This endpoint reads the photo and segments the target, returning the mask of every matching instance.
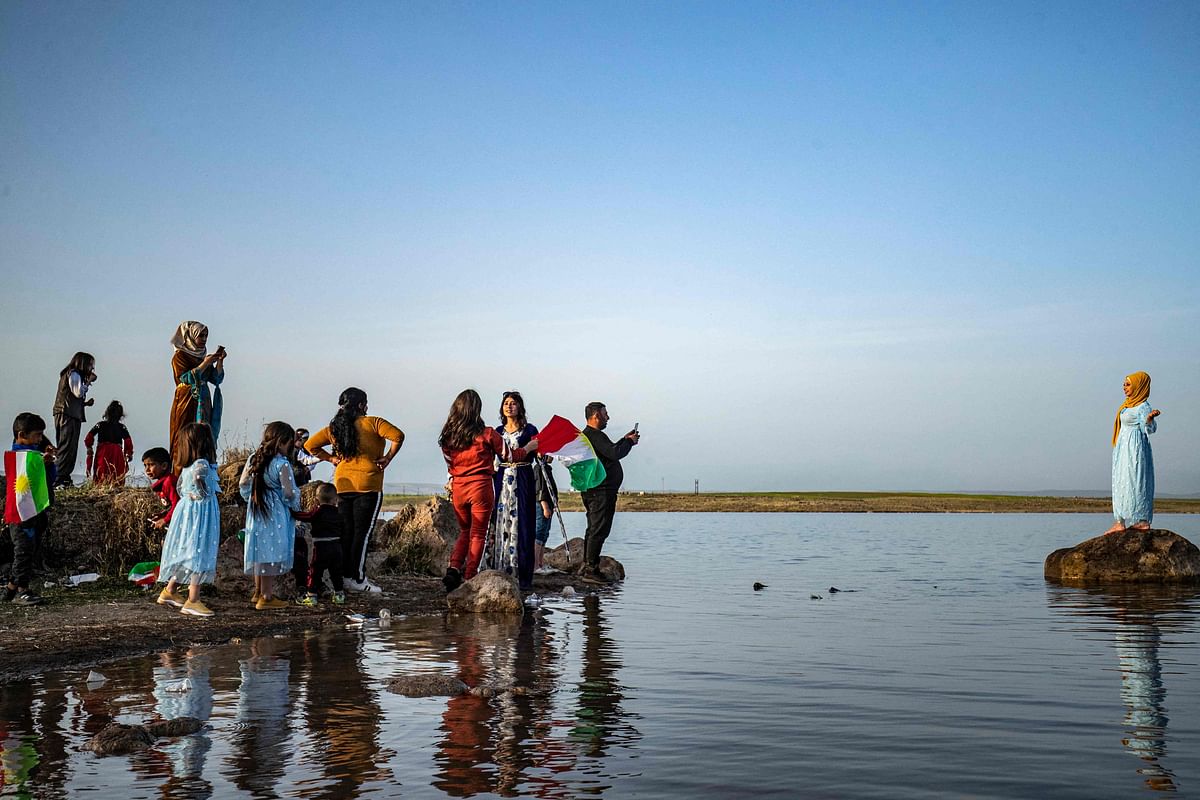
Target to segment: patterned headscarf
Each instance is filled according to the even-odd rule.
[[[1125,376],[1131,385],[1132,393],[1119,408],[1116,415],[1112,440],[1113,447],[1115,447],[1120,429],[1120,415],[1123,410],[1135,407],[1147,401],[1150,393],[1151,379],[1147,373],[1140,371]]]
[[[199,338],[208,331],[207,325],[196,321],[185,321],[180,324],[170,341],[176,349],[198,358],[203,358],[206,354],[206,345],[199,344]]]

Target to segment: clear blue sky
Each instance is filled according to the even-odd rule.
[[[1163,417],[1154,443],[1160,492],[1200,492],[1200,4],[1154,3],[76,3],[0,4],[0,261],[3,277],[0,416],[34,409],[49,418],[57,372],[77,348],[98,356],[97,406],[122,398],[138,449],[164,443],[171,390],[168,338],[181,319],[203,319],[227,349],[226,435],[256,441],[262,423],[278,417],[315,428],[328,418],[346,384],[367,389],[373,409],[410,434],[388,482],[442,480],[436,436],[454,394],[472,385],[495,407],[503,389],[521,389],[536,425],[558,412],[579,419],[586,401],[607,401],[618,433],[640,422],[644,440],[626,462],[629,488],[788,489],[1106,489],[1110,434],[1124,374],[1148,370]]]

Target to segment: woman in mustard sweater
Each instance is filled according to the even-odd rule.
[[[380,588],[365,577],[365,556],[371,532],[379,514],[383,493],[384,471],[402,445],[404,438],[402,431],[381,417],[367,416],[367,395],[363,390],[352,387],[342,392],[338,402],[339,408],[329,425],[310,436],[305,443],[305,450],[322,461],[329,461],[335,465],[334,483],[338,496],[338,506],[343,522],[342,544],[345,575],[344,588],[353,591],[379,592]],[[333,447],[332,454],[323,448],[331,443]],[[391,442],[385,455],[385,442]]]

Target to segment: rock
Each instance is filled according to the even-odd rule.
[[[99,755],[121,755],[140,751],[149,748],[153,742],[155,737],[143,726],[111,723],[97,733],[83,747]]]
[[[832,586],[828,588],[828,593],[833,594],[839,593],[843,590],[841,590],[836,587]]]
[[[609,583],[625,580],[625,572],[622,564],[614,558],[602,555],[598,564],[598,571]]]
[[[443,497],[435,496],[420,507],[408,505],[401,507],[392,518],[377,528],[373,545],[383,557],[379,567],[381,571],[423,574],[441,576],[445,572],[459,529],[451,503]]]
[[[477,686],[470,689],[470,694],[477,697],[489,698],[495,696],[496,692],[492,687],[484,686]]]
[[[467,685],[457,678],[447,675],[435,673],[427,673],[395,677],[389,682],[387,687],[389,692],[409,697],[456,696],[468,691]]]
[[[567,572],[577,571],[583,562],[584,546],[584,540],[579,537],[574,537],[564,544],[552,549],[547,549],[543,556],[543,563],[560,571]]]
[[[760,591],[763,589],[768,588],[767,585],[760,582],[754,582],[753,587],[753,591]]]
[[[447,605],[452,612],[522,614],[523,606],[521,594],[516,580],[505,573],[494,570],[485,570],[446,595]]]
[[[160,720],[148,723],[143,727],[152,737],[174,737],[192,734],[204,728],[204,722],[196,718],[184,716],[168,720]]]
[[[1047,557],[1044,566],[1044,576],[1047,580],[1068,583],[1115,583],[1138,582],[1155,583],[1200,582],[1200,548],[1174,532],[1160,529],[1145,531],[1129,530],[1119,533],[1101,535],[1085,541],[1073,547],[1056,550]]]
[[[823,596],[816,594],[811,594],[810,596],[810,600],[824,600]]]

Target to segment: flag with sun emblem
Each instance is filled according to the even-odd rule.
[[[34,450],[23,451],[5,451],[4,462],[6,481],[6,500],[4,518],[5,522],[18,524],[30,520],[46,509],[50,504],[48,483],[45,465],[42,453]]]

